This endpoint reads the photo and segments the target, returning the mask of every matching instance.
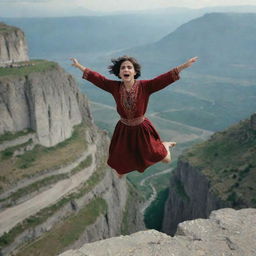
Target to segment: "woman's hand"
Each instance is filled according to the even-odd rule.
[[[76,58],[70,58],[70,60],[74,63],[70,64],[75,67],[80,69],[80,70],[84,72],[86,68],[79,63]]]
[[[184,64],[187,64],[187,67],[189,67],[198,60],[198,57],[194,57],[190,59]]]
[[[194,57],[188,60],[188,61],[181,65],[177,67],[177,68],[179,72],[186,68],[190,67],[194,63],[198,60],[198,57]]]
[[[70,58],[70,59],[73,63],[71,65],[78,68],[79,64],[79,63],[76,58]]]

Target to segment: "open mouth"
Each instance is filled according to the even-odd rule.
[[[129,74],[124,74],[124,78],[125,76],[126,78],[130,76]]]

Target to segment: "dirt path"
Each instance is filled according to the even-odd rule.
[[[95,169],[95,159],[96,145],[89,145],[88,150],[92,155],[92,164],[88,167],[67,179],[60,181],[52,186],[51,188],[37,195],[31,199],[21,204],[12,207],[5,210],[0,213],[0,237],[5,232],[7,232],[17,224],[30,216],[35,214],[42,209],[58,201],[62,197],[69,193],[90,177]]]
[[[14,184],[14,187],[5,192],[0,195],[0,199],[6,198],[14,192],[15,192],[19,189],[27,186],[38,181],[50,176],[55,175],[68,173],[73,169],[76,167],[89,156],[90,152],[89,151],[85,151],[80,157],[73,162],[65,166],[61,167],[57,169],[51,170],[50,169],[46,172],[42,174],[39,173],[38,176],[36,174],[34,177],[30,178],[26,178]]]
[[[153,192],[152,193],[150,197],[143,205],[140,210],[140,211],[144,216],[145,211],[149,206],[156,198],[157,194],[156,188],[154,187],[152,183],[149,183],[149,186],[151,186]],[[143,179],[140,183],[141,186],[145,186],[145,182],[149,179],[150,179],[156,176],[162,175],[168,173],[170,173],[173,169],[174,168],[170,168],[166,169],[160,172],[158,172],[147,177]]]

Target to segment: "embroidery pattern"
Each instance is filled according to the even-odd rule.
[[[135,113],[136,109],[137,98],[138,90],[138,86],[136,81],[129,91],[127,91],[124,84],[122,83],[120,87],[121,100],[121,104],[125,111],[127,116],[127,119],[131,119],[134,118]]]

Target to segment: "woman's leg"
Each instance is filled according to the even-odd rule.
[[[122,178],[124,174],[119,174],[116,170],[116,173],[119,179],[121,179]]]
[[[174,147],[176,144],[176,142],[163,142],[163,144],[165,147],[167,151],[168,152],[166,156],[161,162],[168,163],[172,162],[171,161],[171,158],[170,147]]]

